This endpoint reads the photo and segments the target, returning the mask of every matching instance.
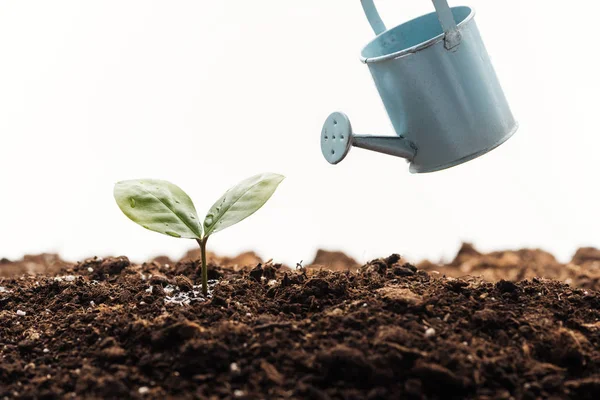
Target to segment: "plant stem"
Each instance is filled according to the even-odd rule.
[[[208,275],[207,271],[206,252],[206,244],[208,239],[208,235],[202,239],[197,239],[198,244],[200,245],[202,262],[201,263],[201,270],[202,292],[203,296],[207,297],[208,293]]]

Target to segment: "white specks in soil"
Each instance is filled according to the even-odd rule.
[[[230,372],[236,374],[238,374],[240,371],[240,369],[237,363],[236,364],[235,362],[230,364]]]
[[[91,273],[95,271],[94,270],[92,267],[88,267],[87,270],[90,274]]]
[[[149,286],[149,288],[144,291],[148,293],[150,293],[150,295],[153,291],[153,286]]]
[[[139,394],[143,395],[148,393],[150,389],[146,386],[143,386],[139,388],[138,391]]]
[[[43,353],[49,353],[49,349],[48,348],[44,348],[43,351]]]
[[[26,316],[26,312],[21,310],[17,310],[16,313],[19,316]]]
[[[2,286],[0,286],[0,293],[10,293],[11,291]]]
[[[202,294],[200,285],[194,285],[193,290],[186,292],[181,292],[178,286],[168,285],[163,288],[166,295],[164,300],[165,304],[188,305],[192,302],[201,301],[205,301],[212,298],[212,292],[214,288],[218,281],[216,280],[208,280],[208,296],[205,298]]]
[[[165,294],[170,295],[172,294],[176,287],[172,285],[167,285],[167,286],[163,288]]]
[[[430,327],[425,331],[425,337],[430,338],[436,335],[436,330],[434,328]]]
[[[245,392],[241,390],[237,389],[239,390],[235,390],[233,394],[234,394],[234,397],[239,398],[244,396],[245,394]]]
[[[77,278],[76,276],[72,275],[67,275],[65,276],[58,276],[54,277],[54,281],[61,282],[65,281],[68,282],[74,282]]]

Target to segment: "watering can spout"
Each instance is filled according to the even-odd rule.
[[[413,160],[417,152],[417,148],[413,142],[401,136],[384,136],[354,135],[348,116],[340,112],[334,112],[328,117],[323,126],[321,134],[321,149],[323,155],[329,163],[336,164],[342,161],[346,156],[352,147],[356,147],[404,158],[409,161]]]

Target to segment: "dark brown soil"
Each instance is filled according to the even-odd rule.
[[[483,254],[478,251],[470,244],[464,244],[454,259],[450,264],[437,264],[426,261],[418,264],[418,267],[427,271],[454,277],[477,276],[493,283],[502,279],[506,280],[517,281],[539,277],[560,281],[579,288],[600,290],[600,250],[592,248],[580,248],[574,255],[571,261],[566,264],[559,263],[552,254],[541,250],[526,249],[515,251],[502,251]]]
[[[269,263],[244,267],[240,260],[225,263],[239,267],[211,267],[210,278],[216,280],[210,300],[203,300],[192,285],[199,283],[193,253],[177,264],[163,257],[142,265],[132,265],[126,257],[88,260],[72,265],[48,255],[12,263],[4,259],[0,265],[0,345],[0,399],[107,398],[372,399],[491,399],[600,398],[600,295],[594,282],[600,252],[585,248],[575,257],[567,276],[553,257],[538,251],[505,252],[482,255],[466,244],[450,266],[426,263],[419,270],[396,255],[373,261],[355,271],[333,271],[314,268],[295,270]],[[489,283],[477,277],[451,278],[443,274],[490,274],[490,281],[501,275],[500,270],[519,282],[504,280]],[[564,282],[533,277],[529,274],[556,277]]]

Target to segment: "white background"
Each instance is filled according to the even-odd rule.
[[[171,180],[189,193],[202,215],[229,186],[250,175],[264,171],[280,172],[288,177],[270,202],[253,217],[211,238],[209,248],[228,255],[252,248],[264,257],[288,263],[312,259],[316,248],[342,249],[361,261],[398,252],[414,260],[452,258],[463,239],[484,250],[541,246],[566,261],[580,245],[599,245],[598,179],[600,62],[597,53],[597,17],[600,5],[588,0],[556,1],[468,0],[477,11],[476,20],[520,127],[515,137],[490,154],[461,166],[433,174],[411,175],[404,160],[356,149],[337,167],[323,161],[319,146],[320,125],[331,111],[346,111],[359,133],[393,134],[392,129],[367,69],[358,59],[361,48],[373,37],[358,0],[154,1],[145,0],[47,1],[0,0],[0,257],[19,258],[25,253],[55,251],[72,260],[92,255],[125,254],[138,261],[159,253],[178,257],[195,243],[146,231],[123,216],[112,199],[112,186],[118,180],[147,177]],[[430,0],[380,0],[380,12],[390,26],[433,10]]]

